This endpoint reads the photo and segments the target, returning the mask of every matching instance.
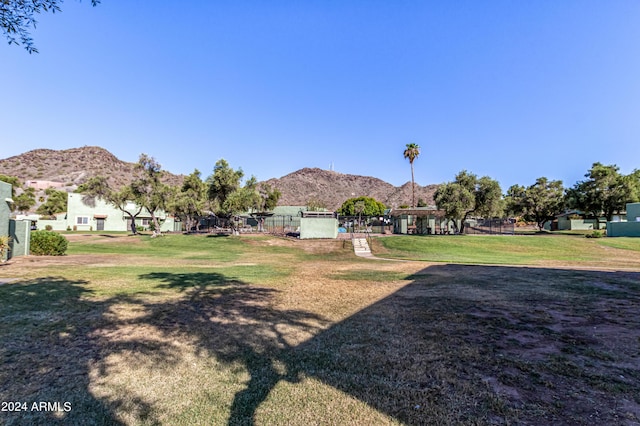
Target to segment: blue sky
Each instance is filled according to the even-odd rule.
[[[402,155],[406,143],[418,143],[423,151],[415,163],[416,182],[423,185],[450,181],[462,169],[499,180],[504,191],[513,184],[531,185],[539,176],[563,180],[567,187],[581,179],[594,161],[618,165],[625,174],[640,166],[640,1],[625,1],[384,1],[372,0],[168,1],[105,0],[95,9],[89,2],[65,1],[62,13],[41,15],[33,36],[40,53],[30,55],[21,47],[0,44],[0,58],[3,93],[0,109],[0,159],[38,148],[64,149],[89,145],[103,146],[122,160],[134,162],[142,151],[154,157],[170,172],[187,174],[197,167],[206,178],[220,157],[261,180],[279,177],[304,167],[334,168],[337,172],[375,176],[398,186],[410,180],[410,167]]]

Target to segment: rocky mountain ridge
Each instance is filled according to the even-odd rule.
[[[23,182],[30,181],[49,181],[60,182],[62,188],[71,191],[90,178],[99,175],[107,176],[110,184],[116,188],[125,185],[136,177],[135,164],[120,160],[104,148],[92,146],[63,150],[37,149],[15,156],[0,160],[0,174],[15,176]],[[330,209],[336,209],[348,198],[363,196],[370,196],[391,207],[411,204],[411,181],[399,187],[374,177],[347,174],[316,168],[303,168],[279,178],[272,178],[265,182],[281,191],[280,205],[306,205],[311,200],[316,200]],[[433,195],[438,185],[421,186],[416,184],[416,201],[421,200],[433,205]],[[168,184],[177,185],[181,184],[184,176],[163,171],[163,181]]]

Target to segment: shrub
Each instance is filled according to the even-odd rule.
[[[67,226],[67,229],[65,230],[70,231],[72,230],[71,226]]]
[[[0,262],[4,262],[4,257],[6,252],[7,253],[11,248],[10,246],[12,238],[8,236],[0,236]]]
[[[55,232],[43,230],[38,231],[31,232],[30,249],[32,255],[49,255],[58,256],[65,255],[67,249],[68,243],[67,239],[63,236]]]
[[[48,231],[52,231],[53,229],[52,225],[46,225],[45,228]]]
[[[602,231],[594,230],[591,234],[587,234],[586,237],[587,238],[600,238],[604,237],[604,233]]]

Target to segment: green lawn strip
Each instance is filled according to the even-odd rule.
[[[92,295],[99,297],[118,295],[125,295],[163,293],[168,289],[172,291],[183,291],[191,287],[201,287],[242,284],[277,286],[280,281],[290,274],[291,270],[286,266],[262,265],[238,265],[207,267],[171,267],[149,266],[95,266],[83,267],[80,272],[77,267],[65,266],[56,268],[56,273],[65,279],[75,281],[87,281],[85,288],[89,290]],[[168,285],[167,280],[171,280],[172,284]]]
[[[385,256],[396,258],[442,262],[492,264],[536,264],[546,260],[581,262],[601,260],[602,247],[590,239],[566,236],[539,235],[541,236],[406,236],[388,237],[377,239],[380,244],[389,251]]]
[[[328,278],[335,279],[353,281],[387,282],[410,279],[410,276],[402,272],[388,271],[378,271],[367,269],[353,269],[348,271],[343,271],[331,274]]]
[[[603,246],[610,247],[618,249],[636,251],[640,251],[640,238],[624,237],[617,237],[615,238],[603,238],[597,239],[597,244]]]
[[[239,238],[229,237],[220,237],[216,238],[203,236],[175,235],[168,235],[153,239],[149,236],[118,236],[112,241],[106,243],[101,241],[72,241],[69,245],[68,254],[123,254],[142,255],[152,257],[187,258],[207,258],[222,261],[229,261],[237,259],[246,249],[246,243]]]

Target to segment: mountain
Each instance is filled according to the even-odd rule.
[[[304,168],[279,178],[265,181],[282,192],[279,205],[306,205],[311,198],[324,202],[329,209],[338,209],[346,199],[354,197],[365,196],[372,197],[391,207],[396,207],[402,205],[410,205],[412,200],[411,181],[399,187],[396,187],[380,179],[372,177],[347,174],[315,168]],[[416,202],[421,199],[429,204],[433,204],[433,197],[438,185],[421,186],[416,184],[415,191]]]
[[[91,177],[102,175],[107,177],[112,187],[118,188],[132,181],[135,177],[135,163],[121,161],[107,150],[94,146],[62,150],[38,149],[5,159],[0,160],[0,174],[18,177],[22,181],[52,181],[62,183],[62,188],[71,191]],[[370,196],[391,207],[411,204],[411,182],[396,187],[378,178],[347,174],[315,168],[304,168],[279,178],[270,179],[265,182],[281,191],[280,205],[306,205],[311,198],[322,202],[330,209],[337,209],[346,199],[361,196]],[[433,205],[433,195],[438,185],[416,186],[416,202],[421,199]],[[184,176],[163,171],[163,181],[168,184],[177,185],[181,184]]]
[[[5,159],[0,160],[0,174],[18,177],[21,181],[34,180],[61,182],[68,190],[73,190],[80,184],[92,177],[101,175],[107,177],[110,184],[113,188],[118,188],[132,181],[136,177],[135,163],[121,161],[110,152],[100,147],[92,146],[62,150],[38,149]],[[180,184],[184,177],[163,171],[162,181],[169,184]]]

